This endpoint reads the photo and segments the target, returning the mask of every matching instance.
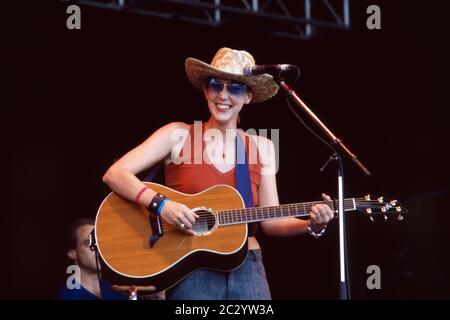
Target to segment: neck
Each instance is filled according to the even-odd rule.
[[[80,280],[82,286],[87,290],[93,294],[99,297],[100,297],[100,290],[99,283],[96,271],[91,271],[83,268],[79,268],[81,269],[81,273]]]
[[[229,121],[225,122],[218,122],[212,115],[209,120],[206,123],[206,129],[213,128],[220,130],[225,137],[225,135],[227,130],[236,130],[237,126],[237,119],[233,119]]]

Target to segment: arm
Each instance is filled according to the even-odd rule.
[[[275,148],[272,141],[262,137],[255,137],[258,146],[268,143],[268,148],[258,148],[262,165],[261,172],[262,175],[258,192],[259,206],[272,206],[279,205],[279,201],[277,191],[275,163]],[[266,235],[273,236],[292,236],[308,232],[307,227],[308,221],[294,218],[283,218],[285,219],[267,220],[260,223],[262,229]],[[310,214],[310,226],[313,231],[316,232],[324,228],[326,225],[334,216],[331,210],[327,205],[319,204],[312,207]],[[323,200],[331,200],[327,195],[322,194]]]
[[[176,142],[171,140],[172,132],[177,129],[180,129],[187,125],[180,123],[171,123],[159,129],[154,133],[144,142],[127,153],[111,166],[107,171],[103,177],[103,181],[114,191],[129,200],[134,201],[135,195],[145,186],[135,175],[151,167],[166,157],[171,151]],[[143,193],[138,203],[147,207],[156,193],[152,190]]]
[[[134,202],[137,194],[145,185],[135,175],[149,168],[165,158],[169,155],[176,144],[181,141],[173,138],[173,133],[177,130],[189,130],[189,125],[179,122],[173,122],[159,129],[140,145],[133,149],[127,153],[109,168],[103,177],[103,181],[114,191],[129,200]],[[189,229],[197,216],[189,209],[183,205],[169,200],[164,206],[161,215],[166,222],[179,224],[182,223]],[[156,194],[155,190],[147,189],[140,197],[137,203],[147,207]]]

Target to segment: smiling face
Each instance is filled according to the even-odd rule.
[[[248,104],[251,100],[252,95],[249,89],[245,85],[228,80],[222,79],[211,79],[205,84],[204,91],[205,95],[211,115],[217,123],[222,125],[231,124],[236,125],[239,112],[240,112],[244,104]]]

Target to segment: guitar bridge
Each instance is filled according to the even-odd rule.
[[[159,216],[150,213],[149,216],[150,225],[152,230],[152,235],[149,240],[149,244],[150,248],[153,248],[157,241],[164,235],[161,222]]]

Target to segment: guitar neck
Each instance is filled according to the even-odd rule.
[[[334,212],[338,212],[338,200],[333,200],[331,201],[322,201],[287,204],[277,206],[259,207],[217,211],[219,219],[219,225],[223,226],[226,225],[238,224],[263,221],[283,218],[308,216],[311,211],[311,207],[317,204],[327,204]],[[348,199],[344,199],[344,211],[352,211],[356,210],[356,202],[355,198],[350,198]]]

